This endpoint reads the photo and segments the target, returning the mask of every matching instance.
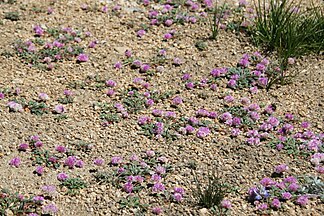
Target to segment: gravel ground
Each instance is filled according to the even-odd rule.
[[[18,39],[26,40],[33,37],[32,27],[37,24],[54,27],[70,27],[92,32],[91,39],[99,41],[96,48],[86,50],[90,57],[90,61],[79,64],[74,61],[62,61],[54,70],[46,71],[25,65],[16,55],[8,57],[0,56],[0,90],[6,88],[20,88],[20,97],[37,100],[39,92],[46,92],[49,96],[48,105],[54,108],[65,89],[72,89],[74,96],[74,102],[66,105],[68,119],[58,121],[52,113],[37,116],[27,112],[10,112],[7,106],[8,98],[0,100],[0,171],[0,188],[6,188],[24,194],[41,194],[41,187],[45,185],[60,185],[56,177],[58,173],[64,172],[74,177],[79,177],[88,183],[88,187],[81,189],[79,194],[74,196],[66,195],[63,188],[59,189],[53,200],[59,209],[57,215],[135,215],[135,210],[131,208],[121,209],[117,202],[128,194],[119,187],[114,187],[112,183],[98,184],[92,174],[103,171],[111,172],[114,168],[108,164],[113,156],[130,157],[133,153],[144,156],[146,150],[153,150],[168,158],[173,170],[164,178],[166,187],[182,186],[186,192],[184,199],[181,203],[170,202],[139,193],[143,202],[163,206],[164,215],[210,215],[211,211],[196,205],[193,195],[194,183],[192,164],[196,167],[194,171],[201,181],[211,169],[219,170],[223,180],[238,188],[237,193],[230,194],[228,198],[232,203],[231,215],[324,215],[324,208],[320,200],[313,200],[305,207],[300,207],[289,202],[282,210],[263,213],[255,212],[255,207],[246,201],[247,190],[264,177],[271,176],[275,165],[286,164],[290,167],[288,174],[297,176],[307,174],[323,177],[315,171],[309,159],[295,158],[268,147],[263,143],[257,146],[247,145],[243,134],[236,138],[230,137],[230,128],[216,119],[212,120],[216,127],[211,134],[203,139],[198,138],[194,135],[185,136],[173,141],[151,139],[141,133],[141,129],[137,122],[141,115],[150,115],[153,109],[161,109],[176,112],[178,116],[188,117],[193,116],[199,108],[221,113],[226,104],[223,99],[230,94],[238,101],[244,97],[250,98],[251,102],[265,105],[276,104],[276,116],[283,116],[287,113],[293,113],[298,122],[306,121],[311,122],[312,131],[319,133],[323,132],[324,100],[323,102],[324,74],[323,56],[310,56],[298,59],[294,68],[301,73],[292,84],[273,88],[268,91],[260,88],[258,94],[252,94],[247,90],[234,91],[226,87],[226,83],[220,83],[216,92],[206,88],[187,90],[181,80],[182,74],[189,73],[198,81],[208,77],[213,68],[235,66],[244,53],[252,53],[258,49],[252,46],[244,36],[227,31],[221,31],[217,41],[206,40],[207,50],[199,51],[195,46],[196,42],[207,38],[210,33],[208,26],[201,23],[194,24],[174,25],[172,27],[154,26],[140,39],[136,35],[141,23],[150,23],[146,15],[149,8],[133,1],[117,1],[121,6],[121,12],[116,14],[111,12],[113,1],[107,1],[109,12],[82,10],[80,5],[87,4],[94,8],[94,1],[53,1],[18,0],[15,4],[0,4],[0,18],[10,11],[19,11],[21,19],[17,21],[3,19],[0,28],[1,35],[0,42],[1,50],[13,52],[13,43]],[[150,63],[150,59],[163,47],[167,52],[167,60],[163,72],[147,78],[153,90],[164,92],[173,91],[175,95],[107,127],[103,127],[97,102],[115,103],[123,97],[120,93],[113,97],[106,96],[107,87],[96,87],[95,76],[103,82],[110,79],[117,81],[117,90],[124,91],[130,87],[134,78],[145,76],[125,65],[120,71],[114,68],[115,62],[125,59],[124,54],[126,49],[132,50],[135,56],[145,62]],[[46,149],[53,149],[60,144],[74,150],[76,155],[87,164],[82,169],[70,169],[62,166],[57,169],[45,168],[44,174],[40,176],[34,174],[35,167],[29,158],[32,153],[18,152],[17,147],[20,143],[27,142],[31,135],[39,135]],[[12,168],[8,162],[17,155],[22,159],[22,164],[17,168]],[[181,96],[184,102],[176,108],[170,106],[173,96]],[[164,42],[163,34],[176,29],[176,38]],[[87,143],[94,147],[88,151],[79,151],[76,146],[81,143]],[[105,166],[95,166],[92,161],[96,158],[104,158]],[[73,82],[85,82],[85,87],[69,88]],[[172,60],[177,57],[183,62],[180,66],[173,65]],[[46,14],[48,7],[55,9],[51,15]],[[36,13],[34,8],[39,8],[44,11]]]

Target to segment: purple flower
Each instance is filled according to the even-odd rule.
[[[94,164],[98,166],[102,166],[104,164],[105,160],[101,158],[96,158],[93,162]],[[112,164],[114,165],[119,163],[114,163],[118,161],[117,158],[118,157],[113,157],[112,160]]]
[[[66,147],[62,146],[58,146],[54,149],[57,151],[61,153],[65,153],[67,151]]]
[[[138,68],[141,67],[142,63],[142,62],[138,60],[134,60],[132,64],[132,67]],[[143,81],[142,78],[135,78],[134,81],[134,83],[139,83]]]
[[[171,39],[173,37],[171,33],[167,33],[164,35],[164,39],[167,40]]]
[[[280,143],[276,145],[276,149],[280,151],[281,150],[285,147],[284,146],[282,143]]]
[[[252,120],[255,121],[259,120],[260,118],[260,116],[257,112],[253,111],[254,112],[250,112],[249,114]]]
[[[163,115],[163,111],[161,110],[156,109],[152,110],[152,115],[156,117],[161,117]]]
[[[70,156],[65,160],[64,165],[70,167],[68,168],[73,169],[75,165],[77,160],[75,156]]]
[[[66,173],[62,172],[63,173],[59,173],[57,176],[57,179],[60,181],[66,181],[64,180],[68,179],[68,175]]]
[[[318,173],[323,174],[324,174],[324,166],[316,166],[315,169]]]
[[[216,91],[217,89],[217,85],[215,84],[211,84],[210,87],[211,90]]]
[[[173,24],[173,21],[169,19],[167,19],[164,23],[165,25],[169,27],[170,26]]]
[[[239,65],[246,68],[247,67],[248,67],[250,63],[248,58],[243,58],[239,61]]]
[[[54,112],[58,114],[61,114],[65,112],[65,109],[63,105],[59,104],[60,105],[56,105],[54,108]]]
[[[167,173],[166,172],[166,169],[162,166],[157,166],[155,170],[156,173],[160,175],[163,174]]]
[[[241,125],[241,118],[237,117],[234,117],[232,120],[232,124],[233,126],[237,126]]]
[[[147,99],[145,103],[147,107],[148,106],[149,107],[154,105],[154,100],[152,99]]]
[[[184,195],[185,191],[183,188],[179,187],[174,187],[174,190],[173,188],[174,193],[181,193],[179,194]]]
[[[26,151],[29,147],[30,146],[26,143],[22,143],[18,146],[18,150],[22,151]]]
[[[179,58],[174,58],[173,60],[173,64],[177,66],[181,65],[182,63],[181,59]]]
[[[264,178],[260,181],[260,184],[265,187],[268,187],[275,184],[275,182],[270,178],[266,177]]]
[[[140,67],[140,72],[143,72],[144,73],[150,70],[150,66],[147,64],[142,64]]]
[[[152,192],[157,193],[159,192],[163,192],[165,189],[165,187],[162,183],[158,182],[154,184],[152,188]]]
[[[43,196],[35,196],[34,198],[33,196],[33,201],[37,203],[41,203],[45,201],[43,200],[45,200]]]
[[[258,82],[259,86],[264,87],[266,87],[268,83],[268,78],[264,77],[260,77],[258,80]]]
[[[256,94],[258,92],[258,88],[255,86],[250,88],[250,92],[253,94]]]
[[[304,206],[308,204],[308,196],[306,195],[302,195],[301,197],[300,195],[296,201],[296,203],[302,206]]]
[[[44,214],[50,214],[48,215],[56,214],[58,211],[58,209],[56,205],[52,203],[51,203],[49,204],[48,204],[44,206],[43,205],[42,212]]]
[[[47,195],[51,195],[50,196],[55,194],[56,192],[56,187],[53,185],[46,185],[42,187],[42,189]]]
[[[176,118],[176,113],[171,111],[167,111],[167,113],[166,111],[164,116],[167,118]]]
[[[160,208],[162,207],[153,207],[152,209],[152,213],[156,215],[158,215],[162,213],[164,211]]]
[[[123,160],[122,157],[118,156],[114,156],[116,157],[112,157],[111,162],[112,165],[116,165],[121,164]]]
[[[162,178],[161,176],[157,174],[153,174],[151,177],[151,181],[156,182],[160,182]]]
[[[289,168],[286,164],[282,164],[275,167],[275,173],[280,174],[284,172],[288,171]]]
[[[83,53],[79,54],[77,57],[77,61],[80,62],[87,62],[89,59],[88,55],[87,55]]]
[[[233,96],[229,95],[228,95],[224,97],[225,102],[230,103],[234,101],[235,99]]]
[[[262,211],[268,209],[268,204],[264,203],[263,203],[257,206],[258,211],[259,210]]]
[[[140,125],[144,125],[148,123],[150,123],[148,122],[152,119],[150,117],[146,116],[140,116],[138,120],[138,124]]]
[[[155,152],[152,150],[147,150],[146,153],[147,157],[151,157],[155,156]]]
[[[231,134],[233,137],[237,137],[241,132],[240,129],[236,128],[233,128],[231,132]]]
[[[142,29],[143,30],[139,30],[137,33],[137,36],[141,38],[142,37],[146,34],[146,31]]]
[[[296,183],[291,183],[288,187],[289,190],[295,192],[293,191],[297,191],[299,189],[299,185]]]
[[[189,80],[191,76],[191,75],[187,73],[183,75],[182,78],[183,81]]]
[[[189,82],[185,84],[185,87],[188,89],[193,89],[194,87],[194,83],[190,82]]]
[[[164,163],[168,162],[168,160],[165,156],[161,156],[157,158],[158,161],[162,163]]]
[[[44,171],[44,167],[42,166],[37,166],[35,170],[35,171],[38,175],[42,175]]]
[[[8,106],[10,111],[17,112],[23,112],[23,108],[22,105],[16,102],[12,101],[11,101],[7,103],[7,107]]]
[[[297,183],[297,179],[293,176],[289,176],[285,178],[284,177],[284,182],[287,183]]]
[[[5,95],[4,93],[0,92],[0,100],[3,99],[4,99]]]
[[[45,101],[49,100],[49,96],[45,93],[39,93],[39,96],[38,96],[41,101]]]
[[[277,209],[279,209],[281,206],[281,204],[278,198],[274,198],[271,203],[271,207],[272,206]]]
[[[178,193],[174,193],[173,195],[173,199],[177,202],[181,202],[183,198],[182,194]]]
[[[40,27],[42,26],[38,26],[38,25],[33,28],[33,29],[36,35],[38,36],[42,36],[44,34],[44,30]]]
[[[292,194],[288,192],[283,192],[281,195],[282,199],[288,200],[292,198]]]
[[[221,120],[225,122],[226,121],[230,119],[232,119],[232,114],[228,112],[224,112],[226,113],[223,113],[220,117]]]
[[[301,125],[302,128],[308,128],[310,125],[310,123],[308,122],[302,122]]]
[[[15,157],[9,161],[9,165],[16,167],[20,167],[19,166],[21,163],[21,159],[19,157]]]
[[[185,129],[188,134],[192,134],[195,130],[195,128],[190,125],[186,125]]]
[[[232,206],[230,201],[228,200],[222,200],[221,205],[223,208],[227,209],[231,209]]]
[[[131,50],[128,50],[128,48],[125,52],[125,56],[129,58],[133,55],[132,54]]]
[[[199,138],[203,138],[209,135],[210,131],[211,130],[207,127],[200,127],[197,132],[196,136]]]
[[[106,94],[107,94],[107,96],[111,97],[112,96],[116,93],[115,92],[113,89],[109,89]]]
[[[133,190],[133,186],[132,182],[128,182],[124,184],[123,188],[127,193],[131,193]]]
[[[232,79],[230,79],[227,84],[227,86],[231,88],[235,88],[237,84],[236,80]]]
[[[104,83],[109,87],[115,87],[117,85],[115,81],[113,80],[108,80]]]
[[[75,166],[79,168],[83,168],[85,163],[81,160],[77,160],[75,164]]]
[[[37,148],[41,148],[43,145],[44,144],[40,141],[36,141],[34,144],[35,147]]]
[[[179,105],[183,103],[183,101],[181,97],[178,96],[176,97],[172,100],[172,104],[176,106]]]

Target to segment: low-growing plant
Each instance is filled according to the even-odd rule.
[[[302,185],[301,189],[301,193],[310,195],[311,196],[320,197],[321,200],[324,201],[324,183],[319,177],[315,176],[302,176],[297,179],[301,182]]]
[[[16,21],[20,20],[20,16],[19,12],[15,11],[13,12],[9,12],[5,13],[5,14],[4,18],[12,21]]]
[[[10,212],[14,215],[26,215],[26,214],[39,212],[39,208],[40,208],[42,204],[38,202],[33,201],[32,197],[28,197],[18,194],[20,193],[11,193],[9,190],[5,189],[1,189],[0,194],[0,215],[6,215]]]
[[[198,205],[211,209],[221,215],[222,215],[226,212],[226,208],[222,208],[222,202],[227,195],[231,192],[231,188],[229,184],[225,183],[219,175],[218,171],[213,170],[209,173],[207,177],[208,181],[206,185],[202,185],[205,184],[199,180],[198,179],[197,174],[194,175],[194,179],[196,184],[196,188],[194,191],[194,196],[198,204]]]
[[[299,57],[306,54],[313,53],[318,53],[324,49],[324,10],[323,6],[316,6],[312,5],[310,8],[304,9],[301,6],[300,1],[296,3],[291,0],[286,0],[280,1],[272,0],[268,1],[264,0],[259,0],[255,3],[256,13],[255,23],[250,32],[255,42],[265,47],[267,51],[275,51],[279,59],[278,60],[281,72],[276,74],[275,70],[273,75],[275,78],[271,84],[282,84],[288,74],[287,70],[289,63],[289,58],[294,57]],[[295,76],[298,74],[293,74],[291,76]]]
[[[87,183],[83,180],[79,178],[68,178],[59,185],[62,187],[66,187],[68,189],[67,194],[72,195],[78,194],[80,189],[83,189],[87,187]]]
[[[224,19],[225,12],[228,8],[226,7],[228,7],[225,0],[221,6],[220,6],[218,0],[216,0],[215,3],[215,5],[211,12],[209,12],[209,22],[211,30],[211,38],[214,40],[216,40],[219,33],[221,23]]]

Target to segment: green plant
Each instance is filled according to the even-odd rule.
[[[321,197],[319,198],[324,201],[324,183],[321,179],[316,176],[302,176],[304,177],[299,177],[298,179],[302,184],[300,191],[303,194],[307,194],[311,196]]]
[[[302,11],[300,5],[300,1],[296,4],[290,0],[277,1],[273,0],[268,1],[264,0],[258,0],[255,5],[256,11],[256,15],[255,24],[250,33],[252,34],[255,41],[257,43],[265,46],[268,51],[275,51],[279,58],[279,63],[283,71],[288,68],[288,57],[298,57],[308,53],[321,51],[324,47],[324,27],[323,6],[314,6]]]
[[[195,47],[200,51],[206,50],[208,47],[207,43],[201,40],[200,40],[195,43]]]
[[[20,16],[18,12],[16,11],[12,12],[9,12],[5,13],[5,14],[4,18],[12,21],[18,21],[20,18]]]
[[[126,198],[124,198],[119,201],[120,207],[123,208],[134,208],[140,210],[142,213],[144,210],[144,213],[149,205],[147,204],[143,204],[140,202],[140,198],[136,196],[129,196]]]
[[[224,14],[227,8],[226,0],[221,6],[219,6],[218,2],[220,1],[216,0],[215,5],[211,12],[210,13],[209,22],[212,34],[211,33],[211,38],[214,40],[216,40],[219,33],[221,22],[224,18]]]
[[[37,115],[44,115],[42,114],[47,113],[49,112],[49,108],[47,106],[44,102],[40,102],[30,101],[28,103],[28,107],[31,113]]]
[[[20,195],[17,193],[11,193],[9,190],[5,189],[1,189],[0,194],[0,215],[7,215],[10,213],[13,215],[26,215],[30,213],[37,212],[41,204],[33,201],[30,197],[20,198]]]
[[[67,194],[74,195],[78,193],[80,189],[86,188],[87,186],[86,182],[79,178],[68,178],[68,179],[64,181],[59,185],[62,187],[66,187],[68,189]]]
[[[197,174],[194,175],[194,179],[196,184],[196,189],[194,192],[194,196],[200,206],[208,208],[210,208],[220,214],[224,213],[221,207],[221,203],[226,196],[228,194],[232,191],[230,187],[227,183],[222,182],[222,179],[217,171],[213,170],[212,172],[208,174],[207,179],[208,177],[208,181],[205,186],[201,185],[204,184],[198,180]]]

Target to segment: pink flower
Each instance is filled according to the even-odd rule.
[[[63,114],[65,111],[65,109],[63,105],[56,105],[54,108],[54,112],[58,114]]]
[[[178,193],[174,193],[173,196],[173,197],[176,202],[180,202],[184,199],[183,198],[182,194]]]
[[[164,39],[167,40],[171,39],[173,37],[172,34],[168,33],[167,32],[164,36]]]
[[[113,80],[108,80],[104,83],[109,87],[115,87],[117,85],[115,81]]]
[[[38,175],[42,175],[44,171],[44,167],[42,166],[37,166],[35,170],[35,171]]]
[[[274,208],[279,209],[281,206],[281,204],[278,198],[274,198],[271,204]]]
[[[172,100],[172,104],[176,106],[179,105],[183,103],[183,101],[181,97],[178,96],[176,97]]]
[[[133,190],[133,186],[132,182],[128,182],[124,184],[123,188],[127,193],[131,193]]]
[[[77,160],[75,156],[70,156],[65,160],[64,165],[69,167],[70,169],[74,169],[73,168],[75,165]]]
[[[26,151],[28,149],[29,145],[27,143],[23,143],[18,146],[18,150],[22,151]]]
[[[123,160],[122,157],[118,156],[114,156],[116,157],[112,157],[111,162],[111,164],[116,165],[121,164]]]
[[[115,69],[121,69],[122,67],[122,66],[121,62],[118,61],[114,66]]]
[[[33,28],[33,29],[36,35],[38,36],[42,36],[44,34],[44,30],[39,26],[38,25]]]
[[[304,206],[308,204],[308,196],[306,195],[302,195],[301,197],[300,195],[296,201],[296,203],[302,206]]]
[[[275,167],[275,173],[280,174],[284,172],[288,171],[289,168],[286,164],[282,164]]]
[[[62,172],[63,173],[59,173],[57,176],[57,179],[60,181],[66,181],[64,180],[68,179],[68,175],[66,173]]]
[[[282,198],[286,200],[288,200],[292,198],[292,194],[288,192],[283,192],[281,195]]]
[[[222,200],[221,205],[222,207],[226,209],[230,209],[232,206],[230,201],[228,200]]]
[[[197,132],[196,136],[199,138],[203,138],[209,135],[210,131],[211,130],[207,127],[200,127]]]
[[[96,158],[93,162],[94,164],[98,166],[102,166],[104,163],[105,162],[104,159],[100,158]]]
[[[153,207],[152,209],[152,213],[156,215],[160,215],[159,214],[163,213],[163,209],[162,211],[161,207]]]
[[[146,154],[148,157],[153,157],[155,154],[156,153],[152,150],[148,150],[147,149]]]
[[[77,57],[77,61],[80,62],[87,62],[89,59],[88,55],[87,55],[83,53],[79,54]]]
[[[164,23],[165,25],[169,27],[170,26],[173,24],[173,21],[169,19],[167,19]]]
[[[140,30],[137,32],[137,36],[141,38],[142,37],[146,34],[146,31],[144,30]]]
[[[38,96],[41,101],[45,101],[49,100],[49,96],[45,93],[40,93],[39,96]]]
[[[20,167],[19,166],[21,163],[21,159],[19,157],[15,157],[9,161],[9,165],[16,167]]]

